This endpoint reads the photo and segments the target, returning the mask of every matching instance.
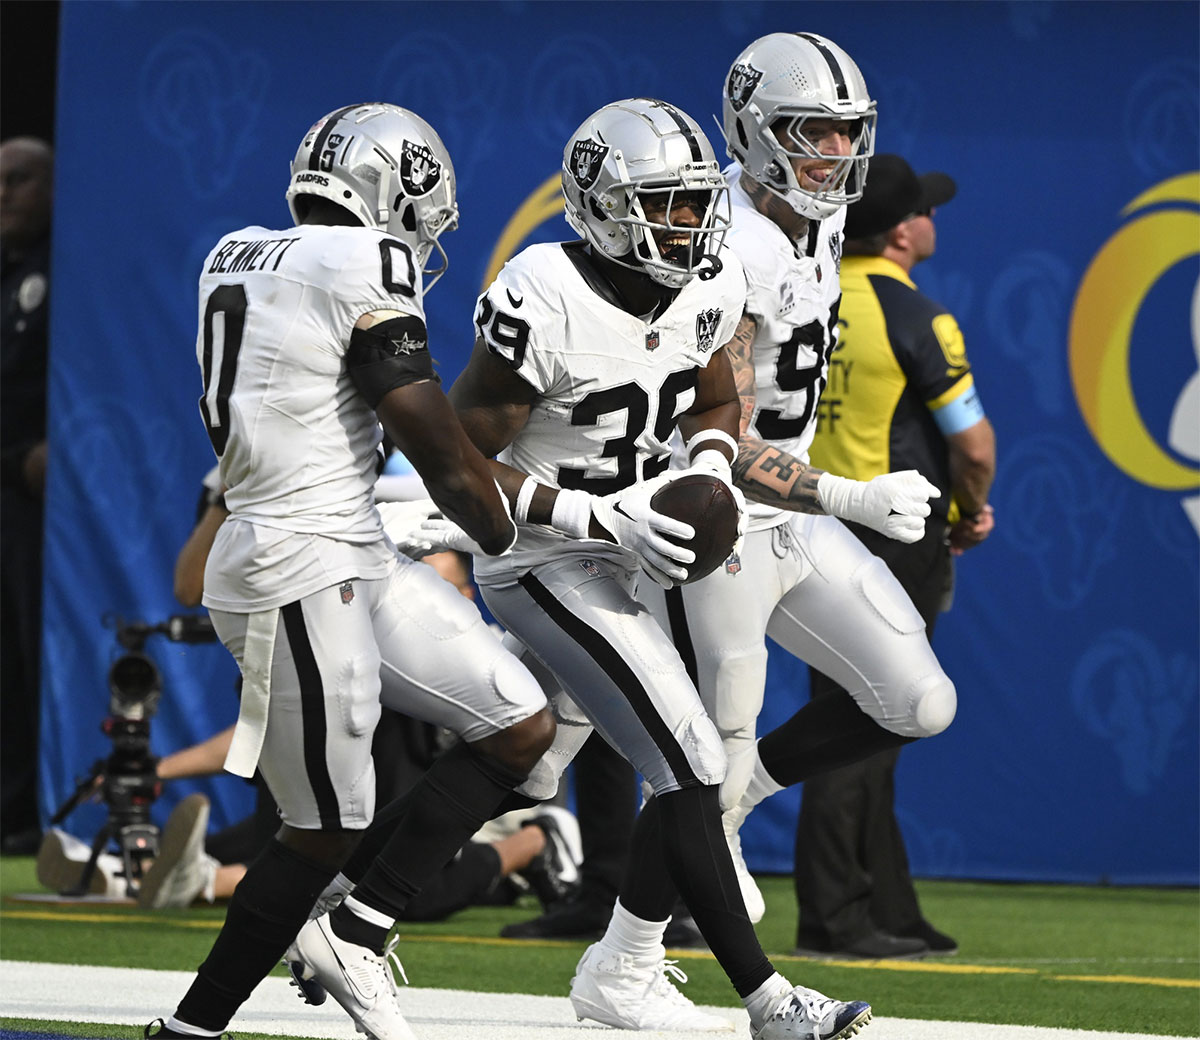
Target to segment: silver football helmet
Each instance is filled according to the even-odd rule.
[[[728,189],[710,143],[694,120],[666,102],[636,97],[608,104],[585,120],[563,149],[562,182],[566,218],[571,227],[604,256],[625,267],[642,271],[659,284],[678,289],[698,275],[709,278],[722,268],[718,257],[730,220]],[[680,202],[690,202],[695,224],[672,224],[670,216]],[[665,241],[662,248],[655,239],[656,230]]]
[[[457,227],[458,214],[454,168],[443,142],[429,124],[411,111],[387,103],[366,103],[339,109],[320,119],[306,134],[292,162],[287,198],[293,220],[299,224],[304,214],[304,196],[323,196],[350,211],[366,226],[387,232],[411,247],[425,279],[423,290],[427,292],[447,268],[448,260],[438,238],[444,232]],[[439,265],[431,269],[426,266],[434,250],[440,255]]]
[[[844,50],[826,38],[810,33],[774,33],[757,39],[736,58],[728,74],[723,93],[723,128],[728,153],[755,179],[784,200],[802,216],[819,220],[861,197],[875,138],[876,108],[857,65]],[[851,120],[853,127],[850,156],[822,156],[804,135],[804,123],[810,119]],[[801,188],[789,159],[797,157],[826,158],[835,162],[832,171],[819,192]],[[772,130],[781,124],[788,144],[780,144]]]

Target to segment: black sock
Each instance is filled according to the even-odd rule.
[[[722,825],[718,785],[686,788],[658,796],[663,852],[670,871],[702,935],[740,996],[746,997],[770,978],[775,971],[762,949],[746,911]]]
[[[270,973],[305,922],[312,905],[337,871],[300,855],[273,839],[237,886],[230,901],[224,926],[175,1013],[178,1020],[208,1030],[222,1030],[261,980]]]
[[[410,898],[459,851],[509,793],[526,778],[496,760],[474,751],[463,742],[444,753],[412,790],[407,806],[384,846],[355,889],[353,898],[391,917],[398,918]]]
[[[370,949],[378,956],[382,956],[390,928],[368,921],[357,914],[343,902],[330,914],[330,925],[334,933],[341,939]]]
[[[820,773],[867,758],[879,752],[913,742],[916,738],[901,736],[885,729],[863,712],[845,690],[837,693],[813,698],[790,718],[758,741],[758,754],[769,775],[782,786],[788,787]]]

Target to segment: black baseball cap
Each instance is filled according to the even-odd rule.
[[[863,196],[848,207],[844,236],[849,239],[869,237],[889,230],[913,215],[944,204],[956,195],[956,184],[952,178],[941,172],[929,172],[918,177],[904,158],[893,154],[879,154],[870,159]]]

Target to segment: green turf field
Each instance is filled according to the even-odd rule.
[[[961,942],[959,956],[913,962],[819,962],[790,957],[796,913],[789,878],[762,879],[768,913],[758,928],[764,947],[790,979],[844,999],[865,998],[881,1016],[1003,1023],[1200,1037],[1200,892],[1175,890],[936,882],[917,883],[926,916]],[[190,970],[204,957],[223,917],[223,908],[146,912],[130,907],[35,904],[13,901],[12,893],[38,891],[32,859],[0,859],[0,957],[5,959]],[[496,938],[501,925],[533,915],[534,903],[508,908],[474,908],[438,925],[405,925],[399,951],[412,985],[512,992],[515,982],[527,993],[563,996],[584,943],[507,941]],[[677,955],[690,978],[686,993],[697,1003],[736,1006],[737,999],[709,954],[680,950]],[[0,1021],[5,1028],[36,1028],[37,1023]]]

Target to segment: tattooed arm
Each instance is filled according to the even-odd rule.
[[[735,482],[748,499],[779,508],[805,513],[824,514],[827,510],[822,506],[817,490],[817,481],[824,471],[810,465],[747,432],[753,418],[756,400],[753,342],[757,331],[757,321],[747,313],[743,315],[732,338],[725,346],[733,372],[741,407],[738,455],[732,467]]]
[[[788,453],[746,433],[755,408],[755,385],[752,349],[757,325],[753,318],[744,314],[730,342],[726,346],[741,404],[741,416],[738,455],[732,466],[733,480],[747,498],[777,508],[804,513],[832,515],[864,525],[905,543],[917,542],[924,535],[925,519],[930,513],[929,499],[939,497],[940,491],[914,470],[882,474],[866,482],[837,476],[802,462]]]

